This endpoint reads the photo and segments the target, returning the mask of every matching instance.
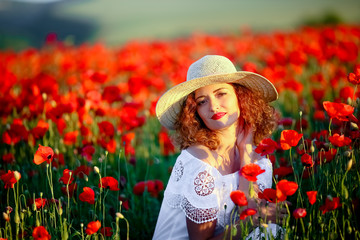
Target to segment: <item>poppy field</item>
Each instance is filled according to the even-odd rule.
[[[185,80],[187,69],[191,63],[208,54],[224,55],[233,61],[238,69],[255,72],[267,77],[279,91],[279,99],[272,103],[279,115],[278,127],[271,137],[261,141],[256,151],[270,159],[273,164],[273,188],[264,190],[259,197],[286,207],[288,211],[287,218],[277,221],[285,230],[285,239],[360,239],[360,131],[358,126],[360,117],[360,26],[342,24],[334,26],[302,27],[286,32],[255,32],[248,28],[222,35],[195,33],[187,37],[163,41],[131,41],[119,47],[109,47],[100,43],[75,46],[58,40],[54,34],[49,34],[42,49],[28,48],[22,51],[0,50],[0,142],[0,239],[151,239],[154,230],[164,191],[179,150],[171,142],[171,133],[161,126],[155,116],[156,101],[166,89]],[[251,231],[256,208],[247,208],[247,202],[242,193],[233,192],[231,197],[239,208],[241,228],[245,235]],[[240,171],[251,183],[259,169],[248,167]],[[227,234],[235,233],[230,225]],[[263,230],[267,224],[261,224]]]

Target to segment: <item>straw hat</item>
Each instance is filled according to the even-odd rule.
[[[187,80],[173,87],[163,94],[158,101],[156,107],[156,114],[161,124],[172,131],[178,115],[187,96],[194,91],[202,87],[213,84],[222,83],[236,83],[254,91],[260,92],[266,102],[270,102],[275,100],[279,97],[276,89],[272,83],[264,77],[255,73],[244,71],[237,71],[235,67],[231,61],[225,57],[216,55],[207,55],[192,64],[189,68],[187,74]]]

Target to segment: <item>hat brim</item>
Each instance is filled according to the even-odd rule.
[[[156,114],[161,124],[170,130],[174,130],[174,125],[183,103],[188,95],[199,88],[210,85],[220,83],[236,83],[261,94],[266,102],[270,102],[275,100],[279,97],[277,91],[273,84],[266,78],[256,73],[244,71],[239,71],[234,73],[213,75],[193,79],[179,84],[173,87],[163,94],[158,101],[156,107]]]

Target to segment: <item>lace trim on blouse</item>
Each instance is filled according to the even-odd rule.
[[[179,208],[183,210],[187,218],[198,224],[216,220],[219,209],[215,207],[213,208],[198,208],[194,206],[189,202],[187,198],[178,194],[168,194],[168,198],[167,202],[169,206],[175,208]]]

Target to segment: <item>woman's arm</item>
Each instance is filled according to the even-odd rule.
[[[241,166],[243,166],[250,163],[254,163],[255,162],[261,158],[261,156],[255,152],[254,148],[253,135],[253,129],[249,128],[247,129],[243,129],[241,133],[238,134],[236,143],[239,151],[240,156]]]
[[[198,224],[194,222],[187,218],[186,219],[187,227],[190,240],[194,239],[197,240],[219,240],[224,239],[225,235],[225,232],[222,233],[215,236],[213,236],[215,231],[216,224],[216,220],[209,222]],[[238,229],[237,230],[237,235],[232,237],[234,238],[232,239],[240,239],[241,235],[241,230],[239,226],[240,225],[237,225]],[[226,236],[226,239],[230,239],[230,237],[231,231],[229,231]]]

